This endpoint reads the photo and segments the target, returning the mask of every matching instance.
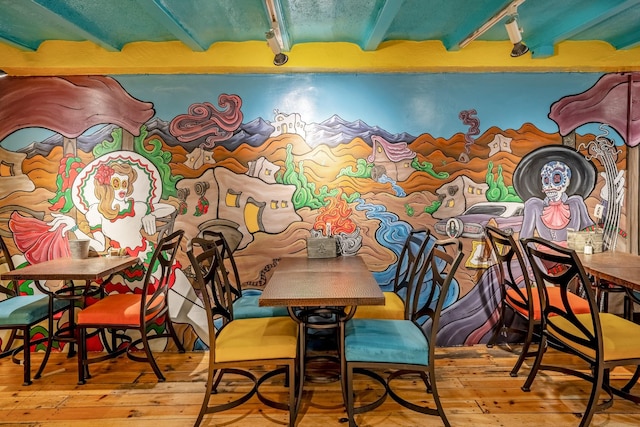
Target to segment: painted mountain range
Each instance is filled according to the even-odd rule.
[[[336,115],[320,123],[308,123],[305,128],[307,144],[312,148],[322,145],[333,147],[343,144],[351,143],[354,138],[360,137],[371,147],[371,135],[377,135],[381,136],[391,143],[400,142],[410,143],[417,138],[405,132],[393,134],[377,126],[371,126],[360,120],[349,122]],[[266,141],[274,131],[274,127],[260,117],[247,123],[243,123],[230,139],[217,143],[232,152],[243,143],[253,147],[258,147]],[[158,118],[154,118],[145,123],[149,136],[157,136],[170,146],[183,146],[187,151],[191,151],[205,142],[206,136],[186,143],[178,141],[169,131],[169,123]],[[106,140],[112,141],[111,133],[119,126],[113,125],[105,125],[91,133],[78,136],[76,145],[78,149],[89,153],[94,146]],[[58,133],[40,142],[35,142],[17,151],[25,153],[30,157],[36,154],[47,156],[53,147],[62,146],[64,137]]]

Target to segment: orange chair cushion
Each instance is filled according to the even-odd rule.
[[[383,292],[385,299],[385,305],[362,305],[358,306],[353,318],[383,319],[392,320],[404,320],[405,304],[404,300],[394,292]]]
[[[214,345],[215,363],[273,359],[296,358],[298,345],[298,324],[289,317],[268,317],[264,318],[251,318],[232,320],[216,335]]]
[[[141,295],[137,294],[114,294],[106,297],[98,301],[94,304],[84,309],[78,313],[77,325],[121,325],[140,326],[141,299]],[[164,297],[157,298],[157,304],[163,304]]]
[[[619,360],[634,359],[640,358],[640,340],[635,338],[640,336],[640,325],[630,321],[611,313],[599,313],[603,338],[604,361],[607,362]],[[549,333],[556,339],[568,346],[581,352],[591,358],[595,358],[595,350],[575,343],[555,333],[553,328],[548,328]],[[557,316],[553,320],[554,326],[577,336],[585,337],[575,326],[565,319]],[[590,331],[593,332],[593,327],[590,314],[580,314],[575,317]]]
[[[569,303],[573,310],[577,314],[590,312],[590,307],[588,301],[572,293],[567,294]],[[507,292],[507,296],[506,300],[513,309],[517,311],[525,317],[529,319],[529,314],[527,310],[509,302],[516,301],[520,303],[524,303],[524,301],[516,291],[510,288]],[[547,292],[550,306],[562,307],[563,305],[559,287],[547,286]],[[534,314],[533,319],[539,321],[542,317],[540,300],[537,294],[538,290],[534,288],[533,303]]]

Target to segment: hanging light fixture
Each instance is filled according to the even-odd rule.
[[[520,56],[528,52],[528,48],[522,41],[521,29],[520,29],[516,18],[518,7],[523,4],[526,0],[512,0],[507,6],[494,15],[481,26],[466,37],[459,43],[459,48],[463,48],[486,32],[504,18],[509,17],[505,24],[510,40],[514,45],[514,47],[511,52],[511,56],[514,57]]]
[[[288,56],[282,52],[280,44],[276,36],[275,32],[272,27],[266,34],[267,43],[274,54],[274,65],[279,66],[285,64],[288,60]]]
[[[506,21],[505,25],[509,38],[511,42],[514,46],[511,52],[511,57],[518,57],[523,55],[529,51],[529,49],[522,41],[522,30],[519,26],[515,14]]]

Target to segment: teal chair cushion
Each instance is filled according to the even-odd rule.
[[[258,318],[271,317],[276,317],[289,316],[287,308],[282,306],[270,307],[263,307],[259,306],[259,302],[260,292],[256,293],[245,291],[244,290],[242,296],[233,302],[233,307],[234,319]]]
[[[402,363],[421,365],[428,365],[428,343],[422,331],[413,323],[407,320],[364,319],[351,319],[345,326],[345,357],[348,362],[357,362]]]
[[[9,298],[0,302],[0,324],[10,326],[29,325],[40,321],[44,319],[48,316],[48,296],[43,294],[26,295]]]

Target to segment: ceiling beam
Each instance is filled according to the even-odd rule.
[[[620,50],[626,50],[635,48],[640,46],[640,39],[637,33],[629,34],[625,37],[619,39],[614,47]]]
[[[39,46],[35,46],[29,45],[21,41],[13,40],[15,39],[10,39],[4,36],[0,35],[0,42],[4,43],[22,51],[35,51],[38,47]]]
[[[590,6],[578,8],[572,12],[571,16],[568,16],[563,20],[564,26],[555,26],[558,30],[554,32],[549,27],[544,33],[530,34],[526,33],[522,36],[532,52],[532,56],[538,58],[547,57],[554,54],[553,50],[548,46],[554,46],[558,43],[567,40],[596,26],[615,16],[626,12],[633,7],[640,5],[640,0],[628,0],[620,4],[613,6],[606,2],[594,3]],[[636,37],[634,44],[639,43]]]
[[[95,27],[90,23],[84,20],[80,19],[81,17],[71,10],[66,8],[64,3],[53,3],[48,0],[29,0],[45,9],[51,16],[54,21],[61,26],[69,28],[72,32],[78,35],[82,38],[91,41],[104,49],[111,52],[119,51],[122,47],[109,40],[106,34],[101,35],[97,35],[91,30],[95,31]],[[51,8],[54,6],[58,8],[55,10]]]
[[[175,17],[159,0],[136,0],[140,7],[168,31],[193,51],[202,52],[207,50],[209,46],[205,45],[190,33]]]
[[[401,8],[405,0],[386,0],[383,6],[380,10],[372,28],[362,47],[366,51],[375,51],[383,40],[398,12]]]

